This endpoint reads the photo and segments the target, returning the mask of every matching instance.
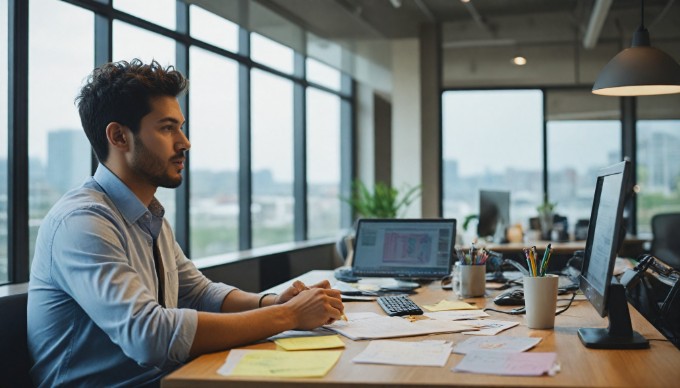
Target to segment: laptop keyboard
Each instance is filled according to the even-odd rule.
[[[392,295],[390,296],[382,296],[377,298],[377,302],[387,315],[392,316],[419,315],[423,315],[423,310],[418,307],[407,295]]]

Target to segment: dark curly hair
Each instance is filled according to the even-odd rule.
[[[172,66],[164,68],[155,60],[147,65],[137,58],[129,62],[125,61],[114,62],[105,64],[93,70],[76,99],[82,125],[98,159],[102,163],[108,159],[108,143],[105,130],[109,123],[116,122],[128,127],[136,135],[139,130],[139,125],[143,117],[151,112],[151,99],[162,96],[171,96],[176,97],[185,92],[188,86],[188,80]]]

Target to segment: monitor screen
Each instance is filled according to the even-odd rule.
[[[612,277],[613,268],[618,248],[622,225],[622,216],[626,190],[630,189],[629,184],[629,173],[628,162],[623,162],[601,170],[597,177],[595,193],[593,202],[584,258],[581,273],[580,287],[601,316],[606,316],[608,290]]]
[[[480,190],[479,205],[478,236],[482,237],[499,236],[493,239],[500,243],[504,239],[505,229],[509,226],[510,220],[510,191],[500,191]]]
[[[587,347],[605,349],[643,349],[649,347],[649,341],[633,330],[624,286],[612,276],[617,253],[625,234],[622,222],[624,205],[628,194],[632,191],[630,161],[625,161],[618,164],[602,169],[598,174],[583,262],[579,284],[580,288],[602,318],[607,315],[609,323],[608,328],[596,327],[584,327],[577,330],[581,342]]]
[[[357,224],[352,271],[355,276],[374,277],[419,278],[439,278],[449,275],[451,271],[452,258],[455,241],[456,219],[360,219]]]

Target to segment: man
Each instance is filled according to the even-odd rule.
[[[94,176],[59,200],[44,219],[38,234],[29,285],[28,318],[29,349],[34,363],[31,374],[36,386],[137,386],[157,383],[160,378],[192,357],[256,341],[289,329],[311,329],[340,318],[344,312],[340,294],[325,282],[309,289],[299,282],[279,295],[257,295],[206,279],[185,256],[176,242],[161,205],[153,196],[159,186],[173,188],[180,185],[186,156],[191,144],[182,130],[184,118],[176,98],[187,88],[187,80],[172,67],[164,68],[154,61],[149,66],[134,60],[107,64],[93,71],[77,99],[82,125],[100,163]]]

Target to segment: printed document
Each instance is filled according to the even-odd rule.
[[[476,319],[480,318],[489,317],[490,315],[482,310],[455,310],[451,311],[445,311],[427,312],[423,314],[431,319],[444,320],[459,320]]]
[[[474,351],[485,350],[503,352],[523,352],[537,345],[541,340],[541,338],[535,337],[492,336],[469,338],[459,343],[454,347],[453,352],[462,354],[466,354]]]
[[[503,331],[519,325],[519,322],[508,321],[494,320],[469,320],[465,323],[477,325],[480,330],[465,332],[462,334],[492,336],[497,334]]]
[[[419,320],[413,322],[399,317],[379,316],[371,318],[356,319],[352,314],[347,314],[348,321],[337,321],[332,324],[324,326],[326,328],[353,340],[391,338],[424,335],[429,334],[459,332],[475,330],[475,326],[468,325],[462,322],[454,322],[450,321],[429,319]]]
[[[412,342],[385,340],[371,341],[364,351],[354,357],[353,362],[358,363],[386,364],[395,365],[420,366],[434,366],[441,367],[445,365],[451,352],[452,343],[448,341],[438,340],[431,340]]]
[[[504,375],[519,376],[539,376],[547,374],[552,376],[559,370],[559,366],[556,362],[556,353],[552,352],[546,353],[510,353],[491,351],[476,351],[467,354],[463,359],[452,371],[484,374]]]

